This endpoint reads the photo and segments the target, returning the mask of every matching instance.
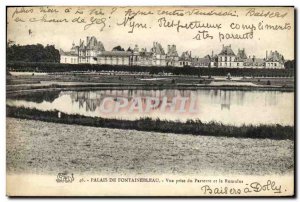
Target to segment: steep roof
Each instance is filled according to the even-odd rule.
[[[172,57],[178,57],[178,53],[176,49],[176,46],[174,45],[168,45],[168,49],[167,56]]]
[[[61,50],[60,51],[60,55],[63,56],[78,56],[78,54],[73,51],[68,51],[68,52]]]
[[[104,44],[103,46],[102,42],[97,40],[96,37],[92,36],[93,37],[87,37],[86,46],[83,39],[82,41],[80,38],[79,46],[79,50],[90,50],[105,51]]]
[[[217,55],[222,56],[235,56],[235,54],[231,48],[231,45],[227,46],[223,46],[222,51]]]
[[[269,55],[267,55],[266,61],[269,62],[284,62],[284,58],[283,55],[282,55],[277,51],[271,51]]]
[[[180,58],[180,60],[189,61],[193,60],[192,59],[191,54],[189,51],[184,51],[186,52],[183,52]]]
[[[165,55],[165,52],[160,43],[156,42],[153,42],[153,47],[151,48],[151,52],[159,55]]]
[[[210,62],[210,57],[206,57],[202,58],[193,58],[192,60],[192,64],[196,66],[198,66],[204,64],[208,65]]]
[[[247,65],[260,66],[264,65],[265,61],[265,59],[263,58],[248,58],[244,60],[245,64]]]
[[[242,50],[238,49],[238,52],[236,56],[237,58],[237,60],[242,60],[247,59],[247,56],[245,52],[245,49],[240,49]]]

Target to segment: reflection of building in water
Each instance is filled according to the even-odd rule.
[[[221,106],[221,110],[226,109],[230,110],[231,96],[231,91],[221,91],[220,94]]]
[[[183,91],[184,90],[152,90],[148,91],[142,90],[104,90],[102,91],[92,91],[70,92],[63,92],[63,94],[69,94],[72,101],[72,105],[78,104],[79,108],[81,109],[85,107],[85,111],[89,111],[94,112],[102,103],[104,99],[108,97],[113,99],[116,103],[117,102],[121,101],[117,98],[127,98],[129,103],[132,103],[134,98],[140,97],[143,104],[146,104],[148,98],[158,98],[159,102],[158,106],[152,109],[156,109],[162,106],[163,98],[167,98],[167,103],[170,104],[173,102],[173,98],[179,98],[186,97],[191,98],[192,94],[191,91],[187,90]]]
[[[208,97],[210,98],[209,102],[212,104],[216,104],[221,106],[221,109],[227,109],[229,110],[232,104],[237,105],[244,105],[245,103],[245,99],[246,91],[242,91],[218,90],[210,90],[208,91],[204,91],[202,92],[204,97]]]
[[[236,97],[236,104],[239,105],[243,105],[245,101],[245,97],[246,91],[232,91]]]
[[[98,106],[100,106],[102,100],[101,99],[101,95],[91,92],[87,91],[83,91],[81,92],[72,92],[71,91],[70,96],[72,100],[72,104],[77,103],[78,103],[79,107],[79,109],[84,108],[84,104],[85,106],[85,110],[87,111],[91,111],[91,112],[95,111]]]

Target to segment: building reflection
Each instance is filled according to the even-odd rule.
[[[220,94],[221,106],[221,110],[225,109],[230,110],[231,98],[231,91],[221,91]]]
[[[180,98],[184,97],[191,98],[193,95],[190,90],[148,90],[150,91],[142,90],[104,90],[102,91],[87,91],[73,92],[75,91],[62,92],[62,95],[66,95],[66,94],[70,96],[72,101],[72,105],[78,105],[79,109],[83,109],[88,112],[94,112],[101,104],[105,98],[112,98],[114,102],[120,102],[121,98],[126,98],[128,101],[128,107],[131,105],[135,98],[140,97],[144,108],[147,102],[147,98],[158,98],[159,102],[158,106],[151,109],[155,109],[160,108],[163,101],[163,98],[167,98],[167,104],[171,104],[174,98]]]

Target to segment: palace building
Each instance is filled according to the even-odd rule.
[[[193,57],[191,51],[186,51],[179,55],[174,44],[167,46],[167,53],[159,42],[153,42],[153,44],[149,51],[145,48],[140,49],[137,44],[133,49],[130,48],[126,51],[115,48],[111,51],[106,51],[102,42],[97,40],[94,36],[86,38],[86,41],[79,39],[79,45],[76,45],[73,41],[72,48],[68,51],[60,50],[60,63],[79,64],[119,65],[132,66],[164,66],[183,67],[187,66],[196,67],[219,68],[272,68],[270,69],[279,68],[284,68],[284,56],[277,51],[266,51],[266,55],[265,58],[258,58],[254,56],[247,56],[245,49],[238,49],[237,53],[233,52],[231,45],[223,46],[219,54],[214,55],[213,53],[202,58],[197,56]]]
[[[249,56],[247,57],[245,50],[246,49],[238,49],[238,53],[236,55],[234,52],[231,48],[231,45],[227,46],[223,46],[221,52],[217,55],[214,56],[212,52],[212,54],[210,63],[211,67],[222,68],[284,68],[284,59],[282,55],[277,51],[272,51],[268,56],[268,52],[266,52],[266,57],[264,58],[257,58],[253,55],[254,56]]]

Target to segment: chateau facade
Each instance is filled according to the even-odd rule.
[[[238,53],[236,55],[231,48],[231,45],[227,46],[223,46],[221,52],[217,55],[213,55],[213,52],[211,58],[211,67],[214,67],[219,68],[217,67],[226,68],[262,68],[283,69],[284,67],[284,57],[277,51],[271,51],[270,55],[269,53],[268,55],[268,51],[266,51],[266,57],[264,58],[257,58],[253,55],[254,56],[249,56],[247,57],[245,50],[246,49],[238,49]]]
[[[187,66],[196,67],[219,68],[263,68],[280,69],[284,68],[284,57],[277,51],[266,51],[266,55],[265,58],[257,58],[254,56],[247,56],[245,49],[238,49],[238,52],[235,54],[230,45],[226,46],[223,45],[221,52],[215,55],[213,53],[202,58],[200,57],[192,57],[191,51],[186,51],[179,55],[176,49],[176,45],[168,45],[167,53],[159,42],[153,42],[152,48],[148,51],[145,47],[140,49],[137,44],[132,50],[129,46],[128,50],[118,50],[106,51],[102,42],[97,40],[94,36],[86,38],[86,41],[80,39],[79,44],[77,47],[73,41],[71,50],[67,52],[60,50],[60,63],[79,64],[91,64],[114,65],[137,66],[167,66],[182,67]]]

